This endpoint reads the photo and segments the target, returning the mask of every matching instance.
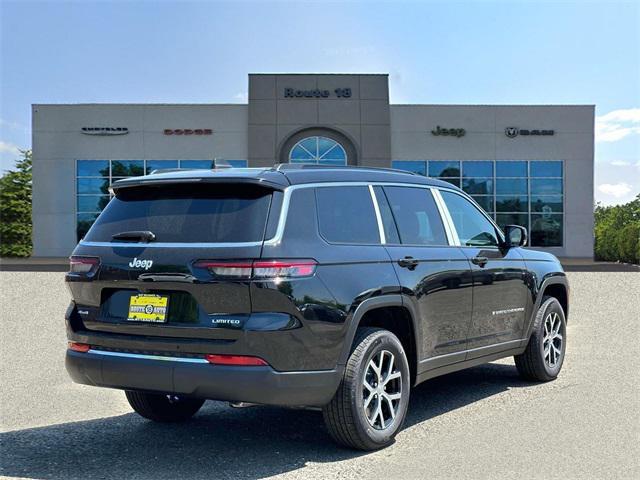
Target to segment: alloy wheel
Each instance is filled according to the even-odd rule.
[[[379,430],[384,430],[394,423],[400,404],[402,396],[402,373],[396,366],[394,354],[386,350],[382,350],[373,356],[366,368],[363,380],[363,407],[366,418],[372,427]]]
[[[544,323],[544,333],[543,340],[544,358],[545,364],[550,368],[555,368],[561,360],[562,356],[563,343],[562,320],[557,312],[551,312],[546,317]]]

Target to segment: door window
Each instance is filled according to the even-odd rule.
[[[361,244],[380,244],[380,236],[372,200],[368,187],[362,186],[346,187],[320,187],[316,189],[319,229],[323,238],[329,242],[336,243]]]
[[[461,245],[466,246],[485,247],[498,245],[498,238],[496,230],[492,223],[469,201],[462,196],[448,191],[441,191],[441,194],[450,214],[457,232]]]
[[[440,246],[448,244],[442,220],[430,190],[422,188],[402,187],[385,187],[384,190],[387,196],[399,233],[401,243],[411,245]]]

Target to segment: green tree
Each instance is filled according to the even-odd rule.
[[[27,257],[31,255],[32,249],[32,154],[31,150],[20,150],[22,157],[17,160],[14,169],[7,171],[0,179],[0,256]]]
[[[595,256],[598,260],[626,262],[640,264],[640,193],[634,200],[624,205],[608,206],[597,205],[595,211]]]

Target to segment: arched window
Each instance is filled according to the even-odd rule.
[[[312,136],[303,139],[296,143],[291,150],[289,156],[290,163],[305,163],[325,165],[347,165],[347,156],[344,148],[336,141],[326,137],[318,136]]]

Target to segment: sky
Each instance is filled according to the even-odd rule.
[[[605,204],[625,203],[640,193],[640,2],[522,2],[514,0],[502,2],[387,2],[159,1],[42,2],[0,0],[0,170],[10,169],[20,149],[31,147],[31,103],[247,103],[247,73],[293,72],[302,73],[389,73],[391,103],[468,104],[596,104],[595,199]]]

